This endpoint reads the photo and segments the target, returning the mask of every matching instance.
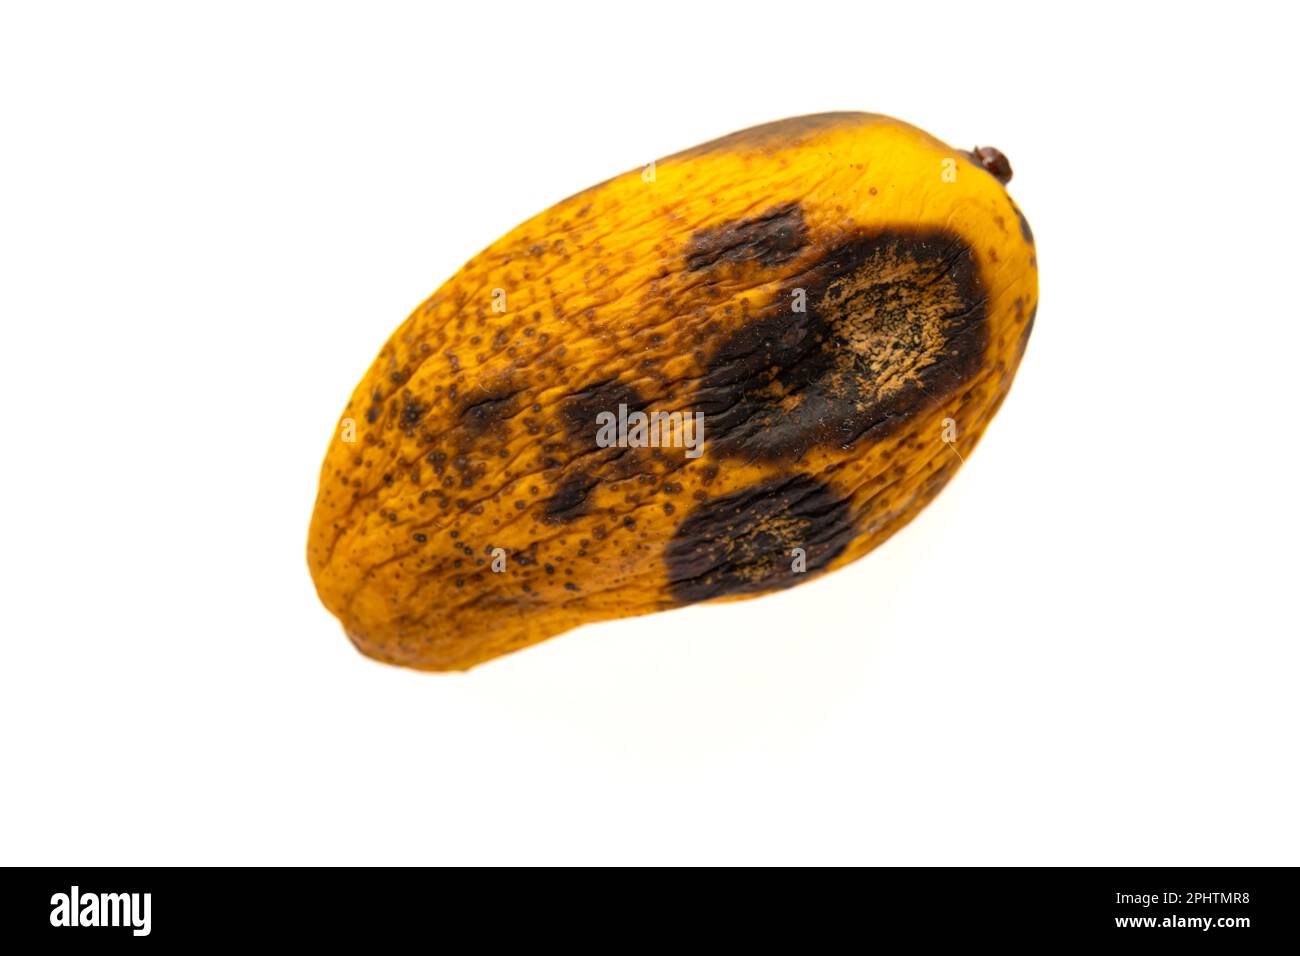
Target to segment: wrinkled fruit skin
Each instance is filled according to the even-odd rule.
[[[783,588],[855,561],[905,525],[940,491],[975,445],[1010,388],[1037,312],[1037,265],[1030,227],[997,178],[972,154],[949,147],[913,127],[875,114],[839,113],[794,118],[732,134],[597,185],[534,216],[472,259],[396,329],[354,392],[328,445],[309,537],[308,563],[321,599],[360,650],[380,660],[427,670],[461,670],[584,624]],[[703,454],[689,459],[681,447],[601,447],[596,415],[627,409],[705,414]],[[804,550],[805,571],[793,572],[795,548]]]

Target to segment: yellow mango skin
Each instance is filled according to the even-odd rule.
[[[912,519],[955,473],[1004,399],[1025,348],[1037,306],[1037,265],[1031,230],[1001,183],[969,156],[908,125],[873,113],[836,113],[794,118],[736,133],[611,179],[540,212],[477,255],[406,319],[383,347],[343,411],[327,450],[309,534],[308,562],[320,597],[361,652],[387,662],[428,670],[462,670],[584,624],[713,600],[736,599],[791,585],[857,560]],[[705,411],[703,454],[690,460],[681,448],[598,448],[595,414],[624,400],[647,411]],[[791,572],[793,548],[805,551],[806,573]],[[814,318],[791,305],[803,288]]]

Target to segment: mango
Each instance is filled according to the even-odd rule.
[[[427,670],[462,670],[585,624],[705,602],[751,598],[841,568],[887,540],[935,497],[967,458],[1006,396],[1028,341],[1037,309],[1037,259],[1030,226],[1005,189],[1011,165],[996,149],[956,150],[908,124],[870,113],[828,113],[794,118],[744,130],[630,171],[556,204],[518,226],[465,264],[394,331],[347,402],[327,448],[309,534],[307,562],[321,600],[360,651],[382,661]]]

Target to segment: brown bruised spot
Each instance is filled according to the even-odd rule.
[[[734,458],[795,461],[815,446],[848,448],[867,433],[878,434],[954,392],[979,369],[987,341],[985,298],[972,251],[958,236],[941,230],[891,230],[859,237],[832,250],[805,272],[807,312],[792,312],[790,289],[778,292],[766,314],[729,335],[707,360],[708,369],[693,405],[705,414],[711,452]]]
[[[839,497],[829,485],[805,474],[769,481],[705,502],[682,521],[665,550],[668,582],[674,598],[685,604],[729,595],[755,593],[786,588],[800,582],[803,573],[819,572],[837,558],[858,533],[847,501]],[[795,571],[795,548],[803,549],[804,572]]]
[[[1026,242],[1033,246],[1034,242],[1034,237],[1026,218],[1016,204],[1012,202],[1011,207],[1019,222],[1020,229],[1022,236]]]
[[[521,391],[507,384],[503,384],[489,390],[471,392],[460,408],[459,416],[465,427],[473,434],[482,434],[505,423],[516,411],[516,399]]]
[[[718,226],[700,230],[692,235],[687,249],[686,266],[689,271],[700,271],[727,262],[739,263],[753,261],[765,267],[775,266],[794,258],[807,242],[807,231],[800,203],[790,202],[771,208],[755,218],[724,223]]]
[[[1028,342],[1033,330],[1036,318],[1037,308],[1037,301],[1031,309],[1024,329],[1019,342],[1017,360],[1018,361],[1022,358],[1027,347]]]
[[[587,513],[587,497],[598,482],[585,473],[580,472],[566,478],[560,485],[554,495],[543,501],[543,521],[548,524],[564,524]]]
[[[596,440],[598,428],[596,418],[602,412],[609,412],[617,416],[620,404],[626,405],[629,412],[645,410],[649,404],[636,390],[615,380],[608,380],[577,391],[562,401],[560,410],[566,431],[583,452],[593,451],[599,447]]]

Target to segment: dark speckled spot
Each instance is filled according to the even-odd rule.
[[[1011,206],[1019,222],[1020,229],[1022,236],[1028,244],[1034,244],[1034,239],[1032,231],[1025,216],[1014,202]]]
[[[563,481],[554,495],[542,502],[543,521],[549,524],[564,524],[587,513],[587,497],[597,482],[588,475],[580,472],[570,476]]]
[[[793,259],[807,243],[807,230],[804,222],[802,208],[796,201],[773,207],[755,218],[724,223],[718,226],[698,231],[692,236],[687,250],[686,263],[688,271],[698,271],[714,267],[723,262],[739,263],[753,261],[765,267],[774,266]]]
[[[948,232],[893,230],[854,239],[830,251],[806,272],[807,312],[791,312],[788,292],[779,293],[765,313],[725,338],[707,360],[708,369],[693,405],[705,413],[711,452],[732,458],[787,461],[797,460],[814,446],[847,448],[868,433],[877,436],[950,394],[978,371],[987,342],[985,298],[970,248],[958,237]]]
[[[674,598],[685,604],[729,595],[757,593],[793,586],[806,574],[821,570],[831,563],[857,534],[847,501],[840,498],[829,485],[809,476],[799,475],[792,478],[769,481],[704,503],[683,520],[665,550],[669,584]],[[793,571],[793,548],[805,550],[806,571]]]
[[[408,397],[404,401],[400,416],[401,427],[408,430],[414,428],[428,410],[427,406],[412,398]]]

